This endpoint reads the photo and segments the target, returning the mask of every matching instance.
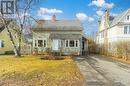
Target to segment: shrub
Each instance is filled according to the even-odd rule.
[[[36,47],[35,46],[33,54],[36,55],[38,55],[38,48]]]
[[[14,51],[5,51],[6,56],[7,55],[11,55],[14,54]]]
[[[46,48],[45,52],[47,53],[45,54],[51,55],[52,51],[52,49],[50,48]]]
[[[130,58],[129,55],[130,57],[130,42],[128,41],[121,41],[116,43],[115,42],[115,46],[116,50],[114,54],[116,57],[125,59],[126,60]]]
[[[40,59],[47,60],[62,60],[66,58],[64,57],[58,56],[54,56],[48,55],[43,57]]]

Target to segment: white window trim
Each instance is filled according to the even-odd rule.
[[[43,46],[45,49],[47,46],[47,40],[45,39],[43,39]],[[46,46],[44,47],[44,42],[46,42]]]
[[[128,21],[130,20],[130,15],[128,15],[127,15],[126,18],[127,22]],[[129,20],[128,17],[128,16],[129,16]]]
[[[68,48],[69,46],[69,41],[70,40],[65,40],[65,47]],[[66,46],[66,42],[67,43],[68,46]],[[67,42],[68,41],[68,44]]]
[[[38,46],[38,40],[43,40],[43,46],[45,49],[47,46],[47,39],[34,39],[34,47],[39,47]],[[44,47],[44,41],[46,41],[46,46]],[[35,45],[36,42],[36,46]]]
[[[79,46],[79,40],[72,40],[74,41],[74,47],[70,47],[70,40],[66,40],[65,41],[65,46],[66,48],[79,48],[80,44]],[[68,45],[67,47],[66,44],[67,41],[69,42],[67,43]],[[77,41],[77,47],[76,46],[76,41]]]
[[[0,40],[0,48],[2,48],[6,45],[4,45],[4,40]],[[3,45],[3,46],[2,47],[2,45]]]
[[[130,26],[129,25],[125,25],[123,29],[124,36],[125,35],[130,34],[130,28],[129,30]],[[126,30],[127,30],[125,34],[125,28]],[[126,29],[125,27],[126,27],[128,28]]]
[[[0,40],[0,48],[2,48],[2,40]]]

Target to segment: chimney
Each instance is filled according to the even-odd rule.
[[[105,19],[108,24],[109,20],[110,12],[108,8],[106,11],[105,9]]]
[[[108,34],[109,22],[110,11],[108,10],[109,9],[105,10],[105,17],[104,28],[105,26],[104,35],[104,54],[107,55],[108,53]]]
[[[52,21],[56,21],[56,15],[53,15],[52,17]]]

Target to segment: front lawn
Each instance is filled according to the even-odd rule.
[[[12,56],[0,56],[0,86],[82,86],[83,82],[84,81],[82,76],[77,66],[72,59],[56,60],[45,60],[41,59],[40,60],[41,56],[25,56],[21,58],[16,58]]]

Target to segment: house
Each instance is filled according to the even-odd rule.
[[[81,21],[75,20],[56,20],[56,16],[54,15],[52,18],[52,20],[39,20],[32,26],[33,38],[33,51],[37,50],[39,54],[43,53],[44,52],[49,48],[53,54],[53,52],[56,52],[61,53],[63,55],[75,54],[78,55],[82,54],[83,49],[85,52],[86,48],[86,45],[83,44],[85,40],[83,40],[83,35],[82,37],[83,32],[83,28],[81,23],[79,22]]]
[[[112,53],[115,49],[116,51],[115,44],[121,41],[130,41],[130,9],[129,9],[120,14],[116,16],[110,16],[110,11],[108,10],[105,11],[105,16],[104,16],[100,19],[98,23],[99,23],[97,38],[97,44],[99,45],[101,52],[105,53],[109,52]]]
[[[14,50],[13,52],[14,49],[9,37],[7,33],[7,30],[4,26],[4,25],[1,21],[0,19],[0,54],[14,54]],[[17,47],[18,44],[18,41],[17,34],[15,34],[15,33],[13,29],[14,28],[10,28],[10,30],[13,35],[14,41]],[[24,45],[24,41],[22,38],[22,45]],[[13,21],[13,22],[10,23],[16,24],[16,22]],[[18,25],[16,25],[16,26],[17,26]]]

